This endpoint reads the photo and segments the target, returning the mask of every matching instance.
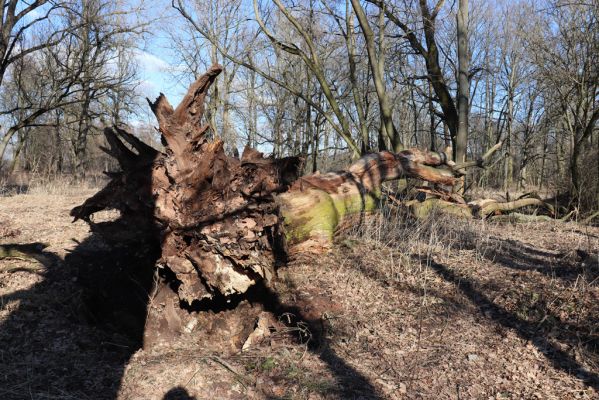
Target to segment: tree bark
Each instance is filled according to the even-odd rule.
[[[457,18],[458,61],[458,85],[457,102],[458,124],[455,142],[455,158],[457,162],[464,162],[466,159],[468,128],[469,90],[470,91],[468,74],[469,66],[468,31],[468,0],[460,0]]]
[[[365,108],[357,86],[356,65],[355,42],[353,33],[354,25],[354,16],[353,9],[350,5],[349,0],[346,0],[346,31],[345,40],[348,53],[349,73],[349,78],[350,86],[358,120],[358,126],[360,131],[361,143],[361,155],[367,154],[371,151],[370,140],[367,123]],[[341,31],[343,31],[340,24]]]
[[[391,102],[387,93],[384,77],[384,55],[382,52],[383,46],[381,42],[381,51],[377,54],[375,43],[375,37],[374,32],[370,26],[365,12],[362,6],[358,0],[351,0],[352,6],[355,12],[365,39],[370,68],[373,75],[373,79],[378,100],[381,124],[381,130],[385,131],[392,145],[394,151],[400,151],[403,147],[399,135],[393,123],[392,117],[393,111]],[[384,10],[380,10],[380,17],[384,16]],[[384,29],[384,23],[379,25],[379,29]],[[381,41],[385,35],[381,34]]]
[[[181,301],[188,303],[217,294],[226,295],[243,293],[258,280],[271,280],[282,234],[279,229],[279,218],[273,194],[287,189],[298,175],[301,164],[300,158],[270,159],[247,147],[240,159],[229,157],[225,154],[222,140],[209,141],[205,135],[209,126],[201,123],[207,90],[221,71],[221,66],[215,65],[192,85],[179,106],[174,110],[163,94],[149,104],[158,121],[166,151],[162,153],[144,144],[133,136],[118,128],[104,130],[110,147],[104,150],[119,161],[122,171],[115,174],[107,186],[71,213],[77,219],[89,220],[93,213],[106,208],[117,208],[122,214],[133,216],[144,225],[152,225],[150,231],[159,231],[162,250],[161,267],[172,271],[180,282],[178,292]]]
[[[101,210],[116,209],[121,212],[121,223],[108,232],[112,240],[128,234],[150,239],[145,243],[159,243],[162,253],[156,265],[162,277],[150,315],[149,323],[180,332],[189,317],[187,312],[206,302],[243,296],[252,288],[268,287],[276,274],[276,266],[299,254],[324,252],[329,248],[338,229],[377,207],[383,182],[408,177],[424,180],[440,187],[429,191],[436,193],[447,203],[462,208],[464,200],[441,189],[455,184],[460,171],[470,166],[480,166],[502,143],[497,144],[479,160],[455,165],[451,160],[451,148],[442,153],[411,149],[395,153],[387,151],[366,155],[344,171],[299,177],[304,161],[298,157],[266,158],[256,150],[246,147],[240,158],[225,155],[223,140],[209,140],[206,134],[209,126],[203,123],[204,102],[208,89],[223,68],[215,64],[192,85],[179,105],[174,109],[162,93],[154,102],[147,100],[157,119],[165,151],[159,152],[118,127],[104,131],[109,147],[103,150],[118,160],[121,171],[108,174],[112,178],[105,188],[71,211],[73,218],[86,220],[92,229],[101,233],[101,225],[93,222],[92,215]],[[494,204],[496,210],[502,209],[500,204]]]
[[[240,159],[226,156],[222,140],[209,141],[205,136],[209,126],[201,123],[207,90],[222,69],[217,64],[194,83],[178,107],[174,110],[163,94],[149,104],[158,121],[165,152],[158,152],[119,128],[107,128],[104,133],[111,148],[103,149],[118,160],[122,171],[110,174],[112,178],[107,186],[70,213],[77,219],[84,219],[94,226],[90,218],[95,212],[109,208],[119,209],[122,215],[132,219],[131,226],[142,227],[141,231],[158,232],[163,254],[158,265],[176,276],[179,301],[189,304],[201,299],[245,293],[252,286],[259,282],[268,282],[274,275],[275,265],[294,251],[286,248],[310,240],[327,245],[336,229],[349,215],[375,209],[382,182],[406,176],[416,177],[445,185],[454,185],[455,179],[450,169],[436,169],[432,167],[447,164],[448,155],[412,149],[398,153],[384,152],[368,155],[343,172],[313,175],[298,179],[303,160],[293,157],[280,159],[266,158],[256,150],[246,147]]]
[[[466,159],[469,123],[469,107],[470,89],[468,73],[469,73],[469,58],[470,60],[468,45],[468,0],[460,0],[457,15],[457,34],[458,72],[457,105],[457,129],[453,143],[455,147],[454,153],[457,162],[465,162]],[[455,188],[456,192],[463,194],[465,189],[465,180],[463,176]]]

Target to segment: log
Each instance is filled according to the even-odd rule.
[[[515,212],[509,214],[492,216],[491,219],[494,222],[522,223],[545,222],[552,222],[557,220],[546,215],[532,215]]]
[[[227,155],[222,142],[207,124],[203,123],[204,102],[209,88],[223,68],[215,64],[193,83],[179,105],[174,109],[163,94],[149,104],[157,120],[164,151],[155,150],[121,128],[105,128],[104,133],[108,146],[102,149],[118,161],[121,171],[107,173],[110,179],[106,186],[71,212],[75,220],[82,219],[88,223],[93,231],[109,236],[113,241],[126,241],[128,236],[150,238],[143,243],[158,243],[162,254],[156,265],[161,277],[150,306],[148,326],[156,331],[183,332],[195,322],[189,319],[189,311],[201,309],[208,301],[222,302],[244,295],[253,287],[268,287],[276,274],[276,267],[298,253],[326,251],[331,245],[335,232],[355,216],[374,210],[380,201],[384,182],[401,178],[415,178],[435,185],[427,191],[432,198],[421,204],[437,204],[449,212],[473,216],[505,208],[501,203],[466,205],[461,197],[443,188],[453,186],[468,165],[456,165],[450,160],[451,148],[439,153],[416,149],[410,149],[395,153],[385,151],[365,156],[344,171],[300,177],[303,161],[300,157],[274,158],[265,156],[255,149],[245,148],[240,158]],[[107,209],[118,209],[122,215],[117,224],[94,224],[93,213]],[[423,205],[414,213],[423,215]],[[168,335],[159,334],[159,339],[168,340]],[[479,167],[485,160],[472,164]]]
[[[205,97],[210,86],[221,71],[221,66],[214,65],[192,85],[175,110],[163,94],[149,104],[157,119],[165,151],[159,151],[145,144],[123,129],[107,127],[104,132],[109,147],[103,150],[118,160],[121,171],[109,173],[110,180],[106,187],[70,212],[75,220],[84,219],[95,229],[91,215],[105,209],[117,209],[128,222],[120,224],[134,227],[135,234],[153,234],[159,238],[162,253],[157,265],[173,275],[179,300],[186,305],[209,298],[242,294],[259,282],[269,283],[275,274],[275,266],[295,252],[328,248],[335,231],[349,215],[373,210],[380,199],[382,182],[411,176],[442,185],[453,185],[456,179],[450,167],[448,154],[411,149],[395,154],[387,151],[365,156],[345,171],[299,177],[303,160],[297,156],[279,159],[266,157],[255,149],[246,148],[240,159],[225,154],[222,140],[210,140],[209,125],[202,124]]]
[[[35,244],[0,244],[0,260],[7,259],[11,259],[25,261],[32,264],[27,265],[21,264],[16,264],[0,265],[0,272],[16,272],[20,271],[35,272],[39,272],[44,270],[44,265],[47,264],[48,260],[45,256],[43,250],[47,245],[39,243]]]
[[[424,201],[413,200],[405,204],[414,216],[419,219],[423,219],[428,218],[436,212],[456,217],[470,219],[474,218],[485,219],[494,216],[493,218],[497,217],[502,213],[516,210],[524,207],[533,206],[537,206],[547,209],[549,213],[554,214],[553,207],[542,199],[536,198],[525,198],[513,201],[506,202],[502,202],[492,199],[487,199],[475,200],[467,203],[454,201],[450,201],[440,198],[435,197],[428,198]],[[538,216],[537,220],[553,219],[550,216]],[[507,221],[510,219],[505,217],[495,219],[498,221],[502,219]]]
[[[277,195],[277,199],[284,221],[284,229],[290,254],[325,251],[330,247],[335,232],[353,215],[376,210],[382,194],[381,190],[383,182],[405,178],[415,178],[442,185],[452,186],[457,181],[451,170],[437,167],[447,166],[448,156],[444,153],[429,152],[417,149],[410,149],[395,153],[385,151],[364,156],[345,171],[322,174],[318,173],[300,178],[284,193]]]

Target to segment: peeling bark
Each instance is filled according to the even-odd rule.
[[[200,308],[207,301],[225,301],[245,295],[252,288],[267,287],[276,274],[276,266],[298,253],[326,251],[330,246],[335,232],[357,215],[374,210],[380,201],[383,182],[404,178],[417,178],[437,186],[420,189],[431,198],[422,203],[414,202],[411,206],[416,216],[428,214],[432,205],[470,218],[525,205],[542,204],[535,199],[522,199],[512,203],[465,203],[460,196],[442,188],[453,186],[466,167],[481,166],[501,144],[497,144],[479,160],[456,165],[451,160],[451,147],[440,153],[413,148],[396,153],[385,151],[365,156],[344,171],[299,177],[303,160],[297,157],[274,159],[246,146],[241,158],[226,156],[221,139],[210,140],[207,134],[209,126],[203,123],[204,102],[209,88],[223,68],[216,64],[195,82],[177,107],[173,108],[163,94],[149,104],[157,119],[165,150],[161,152],[145,144],[124,130],[107,128],[104,132],[109,147],[102,149],[117,160],[122,170],[108,174],[111,179],[105,188],[71,211],[73,218],[86,220],[93,230],[100,231],[100,224],[93,223],[92,214],[105,209],[119,209],[122,218],[109,232],[104,224],[102,233],[117,241],[128,235],[149,237],[148,243],[159,243],[162,252],[157,264],[161,278],[150,306],[147,325],[154,336],[147,341],[168,340],[170,333],[184,332],[193,320],[189,312]]]
[[[117,209],[131,220],[131,224],[147,232],[158,232],[163,254],[157,265],[174,272],[179,300],[187,304],[216,295],[229,295],[243,293],[261,279],[267,282],[273,277],[277,257],[284,254],[277,246],[282,243],[277,206],[273,194],[286,190],[299,174],[301,160],[297,158],[274,159],[265,157],[256,150],[246,148],[240,159],[226,156],[221,140],[209,141],[206,136],[208,125],[202,125],[205,95],[221,70],[221,66],[214,66],[193,84],[180,104],[174,109],[162,93],[150,106],[156,116],[166,151],[162,153],[146,145],[123,130],[106,128],[105,135],[110,148],[104,150],[119,161],[122,171],[112,174],[112,179],[104,189],[71,212],[75,218],[90,221],[92,213],[109,208]]]

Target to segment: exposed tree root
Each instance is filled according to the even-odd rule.
[[[107,173],[111,179],[107,186],[70,213],[74,218],[86,220],[93,230],[100,230],[100,224],[94,224],[90,216],[107,208],[121,211],[120,224],[113,224],[109,233],[105,225],[101,230],[115,241],[126,240],[126,235],[149,237],[148,243],[160,242],[161,256],[157,263],[160,279],[150,307],[147,326],[156,334],[151,341],[169,340],[169,335],[186,331],[193,322],[189,312],[205,310],[209,301],[213,308],[245,295],[255,288],[268,287],[276,272],[275,267],[291,256],[304,252],[317,253],[328,250],[337,229],[355,220],[352,216],[375,210],[380,201],[383,182],[404,178],[417,178],[434,186],[419,189],[427,198],[424,202],[414,201],[407,204],[416,216],[426,216],[434,209],[468,218],[483,217],[527,206],[547,206],[541,200],[529,198],[503,204],[488,200],[466,203],[461,196],[442,188],[455,185],[468,167],[484,165],[501,144],[497,144],[478,160],[457,165],[450,160],[451,148],[441,153],[410,149],[395,153],[385,151],[365,156],[344,171],[299,177],[302,161],[298,156],[279,159],[265,157],[254,149],[246,148],[240,158],[225,155],[223,141],[211,138],[210,127],[202,122],[204,102],[208,89],[222,70],[217,64],[192,84],[179,106],[173,108],[162,93],[154,102],[147,100],[157,119],[165,150],[161,152],[145,144],[124,130],[108,128],[104,131],[109,147],[104,150],[118,160],[122,171]]]

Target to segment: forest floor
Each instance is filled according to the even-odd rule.
[[[0,197],[0,244],[11,245],[25,254],[21,257],[0,260],[0,399],[324,399],[378,398],[387,399],[599,399],[599,229],[572,223],[496,224],[438,219],[424,223],[406,222],[398,218],[371,218],[339,239],[334,251],[317,259],[297,260],[280,269],[276,287],[280,303],[293,305],[288,313],[275,316],[287,324],[243,352],[226,351],[195,336],[193,331],[166,347],[141,350],[139,335],[130,335],[136,324],[123,317],[120,322],[94,319],[91,307],[89,290],[90,284],[105,271],[127,271],[127,260],[121,258],[122,249],[109,247],[101,238],[90,237],[88,226],[82,222],[71,223],[68,211],[94,192],[88,189],[55,194],[33,193]],[[113,308],[110,315],[118,319],[120,301],[124,309],[133,291],[118,298]],[[113,290],[115,285],[103,280],[95,290]]]

